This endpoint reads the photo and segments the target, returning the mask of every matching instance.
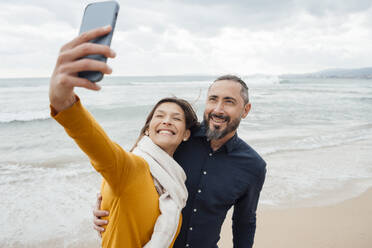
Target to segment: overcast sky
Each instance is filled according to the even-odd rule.
[[[328,68],[354,68],[371,66],[372,45],[372,0],[205,0],[119,0],[120,10],[112,45],[117,54],[117,58],[109,61],[116,75],[168,75],[236,73],[242,75],[246,75],[258,73],[271,74],[310,72]],[[18,0],[6,1],[0,0],[0,77],[26,77],[49,76],[53,70],[59,48],[78,34],[85,5],[93,1],[63,0]]]

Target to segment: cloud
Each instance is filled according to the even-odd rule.
[[[372,6],[372,2],[368,0],[360,0],[354,1],[342,0],[338,1],[328,0],[319,1],[321,0],[311,1],[302,0],[297,2],[297,6],[303,9],[310,14],[316,16],[339,15],[347,15],[365,11],[365,10],[370,8]]]
[[[202,1],[190,0],[125,0],[120,2],[121,7],[112,46],[117,51],[118,57],[110,62],[116,75],[147,75],[200,73],[205,74],[218,74],[229,72],[242,74],[265,73],[305,72],[332,67],[356,67],[371,66],[367,55],[371,53],[370,42],[372,35],[370,28],[372,21],[372,2],[361,0],[357,1],[305,0],[255,0],[237,1],[207,0]],[[49,76],[53,69],[59,48],[77,35],[85,5],[91,1],[23,0],[16,0],[8,3],[0,3],[0,22],[9,24],[1,26],[0,53],[1,59],[0,72],[3,77],[32,76]]]

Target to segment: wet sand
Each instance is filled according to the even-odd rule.
[[[257,227],[254,248],[344,248],[356,247],[359,248],[372,248],[372,187],[360,196],[327,206],[317,207],[306,207],[281,209],[259,208],[257,215]],[[220,248],[227,248],[232,247],[231,220],[231,212],[229,212],[223,227],[219,244]]]

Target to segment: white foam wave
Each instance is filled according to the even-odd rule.
[[[42,85],[36,86],[30,85],[28,86],[22,86],[4,87],[0,87],[0,92],[1,94],[18,93],[32,93],[36,92],[37,93],[47,92],[48,90],[48,85]]]
[[[172,87],[176,87],[193,86],[193,87],[200,86],[204,86],[206,87],[212,83],[212,81],[175,81],[173,82],[132,82],[128,85],[133,86],[148,86],[146,87],[154,86],[164,88]]]
[[[25,111],[24,112],[10,113],[0,113],[0,123],[8,123],[16,121],[20,121],[24,122],[28,121],[43,120],[51,118],[49,112],[45,111],[33,111],[29,112]]]
[[[372,137],[372,124],[367,124],[365,125],[360,125],[332,132],[323,132],[315,134],[310,132],[304,136],[296,136],[292,133],[287,135],[283,134],[271,134],[271,136],[256,135],[255,139],[249,139],[248,135],[243,135],[242,138],[249,141],[249,143],[254,145],[255,148],[263,155],[276,154],[276,153],[296,151],[315,150],[315,149],[338,146],[362,140],[371,139]]]
[[[1,163],[0,178],[3,183],[0,186],[3,202],[0,206],[0,209],[3,214],[0,217],[0,223],[10,223],[6,230],[0,232],[0,247],[41,247],[36,245],[45,244],[45,247],[60,247],[61,243],[67,244],[63,240],[73,241],[81,235],[81,239],[88,240],[94,239],[95,235],[94,229],[89,228],[91,215],[91,206],[94,201],[95,193],[99,188],[101,179],[98,174],[88,165],[71,164],[61,168],[36,168],[32,166],[5,165]],[[69,219],[74,219],[73,223],[69,223]],[[65,218],[67,212],[69,218]]]

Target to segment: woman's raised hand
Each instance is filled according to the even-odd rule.
[[[100,86],[84,78],[78,77],[78,72],[83,71],[99,71],[105,74],[111,74],[112,70],[106,63],[99,61],[82,57],[92,54],[101,54],[109,58],[114,58],[116,54],[110,47],[103,45],[91,43],[89,41],[95,38],[105,35],[111,31],[111,26],[108,26],[99,28],[83,33],[63,46],[60,50],[54,70],[50,80],[49,98],[51,104],[57,112],[61,111],[68,108],[74,104],[76,100],[75,98],[74,87],[81,87],[92,90],[99,90]]]

